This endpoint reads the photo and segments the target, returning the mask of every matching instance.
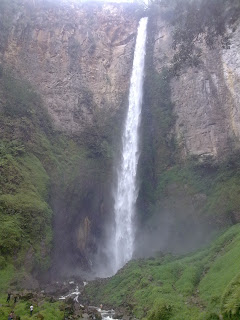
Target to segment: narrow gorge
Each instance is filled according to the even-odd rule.
[[[107,310],[116,309],[109,315],[118,319],[177,320],[196,320],[237,319],[240,315],[239,256],[240,187],[240,0],[162,0],[149,3],[118,3],[69,0],[0,0],[0,282],[0,320],[5,320],[12,310],[24,320],[30,319],[29,306],[34,305],[33,319],[84,319],[109,317],[96,306]],[[7,293],[11,293],[12,299],[6,303]]]

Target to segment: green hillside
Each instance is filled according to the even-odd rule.
[[[185,256],[164,255],[150,259],[133,261],[123,268],[113,277],[105,281],[94,282],[88,286],[86,290],[89,297],[92,302],[98,304],[102,303],[107,305],[118,306],[124,306],[133,311],[135,316],[140,319],[157,320],[165,320],[169,319],[174,320],[200,320],[221,319],[221,315],[226,319],[239,319],[240,315],[240,292],[239,287],[240,271],[239,267],[240,263],[240,225],[235,225],[220,236],[207,248]]]

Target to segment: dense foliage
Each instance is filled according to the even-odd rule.
[[[37,140],[37,136],[42,131],[41,126],[47,131],[51,130],[51,124],[46,112],[42,107],[40,99],[30,88],[27,84],[21,83],[12,77],[7,72],[2,71],[0,81],[1,94],[0,113],[1,134],[0,149],[0,213],[1,217],[0,248],[0,252],[6,260],[7,259],[23,249],[27,250],[32,244],[38,252],[36,245],[42,242],[42,246],[46,246],[46,255],[51,241],[51,218],[52,212],[48,203],[49,197],[49,177],[43,164],[35,152],[30,151],[32,143],[36,148]]]

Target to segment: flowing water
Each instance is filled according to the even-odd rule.
[[[135,207],[138,191],[136,178],[137,172],[137,167],[139,156],[139,128],[141,120],[141,112],[144,70],[145,52],[146,42],[147,18],[145,17],[140,20],[138,28],[131,79],[129,97],[129,104],[122,140],[122,158],[117,173],[117,185],[114,196],[115,227],[116,225],[115,233],[114,254],[115,265],[113,268],[115,272],[120,268],[128,261],[132,258],[134,247],[134,241],[135,233],[133,221],[135,211]]]
[[[76,287],[72,288],[68,293],[59,297],[59,300],[66,300],[69,298],[74,299],[72,300],[79,304],[82,309],[86,308],[84,307],[84,305],[80,304],[79,300],[80,299],[81,301],[81,293],[77,284]],[[101,308],[93,306],[87,306],[86,309],[87,308],[91,310],[95,309],[97,311],[101,314],[102,320],[113,320],[111,319],[119,320],[115,318],[115,312],[112,308],[112,310],[105,310]],[[69,284],[74,284],[74,281],[70,281]],[[88,282],[83,282],[84,287],[87,283]],[[92,317],[90,316],[90,314],[88,318]],[[94,316],[93,319],[95,319]]]

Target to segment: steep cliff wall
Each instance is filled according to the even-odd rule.
[[[186,157],[190,155],[203,156],[211,156],[218,159],[223,155],[230,151],[235,147],[239,147],[240,134],[239,127],[240,121],[239,117],[240,107],[239,101],[240,61],[240,49],[239,39],[240,27],[238,22],[234,27],[229,28],[229,32],[231,44],[228,48],[222,48],[221,42],[215,39],[214,48],[209,48],[201,37],[196,45],[202,50],[201,55],[201,64],[197,67],[183,67],[179,75],[173,78],[171,83],[172,93],[172,101],[174,105],[174,114],[176,117],[176,121],[174,129],[177,142],[182,149],[182,156]],[[154,56],[154,67],[159,73],[165,65],[170,68],[171,60],[174,54],[172,47],[172,35],[173,27],[171,27],[163,16],[159,15],[156,22],[157,23],[153,46]]]
[[[9,30],[5,45],[1,52],[0,61],[18,73],[19,77],[29,81],[41,96],[58,129],[69,132],[82,132],[86,126],[92,125],[101,112],[107,119],[120,108],[127,94],[138,18],[137,13],[137,7],[132,5],[93,4],[60,3],[45,1],[25,1],[13,16],[13,24]]]
[[[42,266],[46,270],[51,264],[52,228],[54,241],[52,256],[54,263],[53,275],[64,273],[78,272],[81,268],[89,271],[93,260],[104,238],[104,229],[111,216],[112,201],[111,194],[113,159],[120,137],[120,131],[126,107],[137,26],[141,11],[137,5],[127,4],[78,3],[69,1],[0,1],[0,92],[1,150],[2,164],[1,171],[5,175],[1,177],[0,214],[6,225],[15,223],[14,237],[0,249],[0,253],[7,259],[15,252],[29,263],[28,271],[38,271]],[[26,229],[26,218],[29,226],[33,225],[37,228]],[[8,212],[15,212],[13,217],[8,217]],[[26,233],[25,241],[18,241]],[[36,183],[29,177],[35,177]]]
[[[174,11],[170,4],[163,1],[153,5],[150,11],[149,32],[147,56],[142,135],[142,155],[140,161],[140,188],[138,203],[140,221],[139,237],[137,241],[137,251],[149,254],[148,248],[155,250],[186,251],[203,244],[208,238],[212,229],[239,222],[240,203],[238,194],[240,189],[239,164],[239,103],[240,73],[239,37],[240,27],[238,14],[233,24],[226,28],[225,37],[230,39],[230,43],[223,47],[222,35],[213,36],[213,45],[207,45],[201,23],[203,16],[196,17],[189,13],[192,2],[183,1],[183,20],[177,20],[178,11]],[[191,23],[200,33],[192,37]],[[176,33],[182,41],[174,47]],[[194,51],[189,50],[194,42]],[[216,10],[207,14],[213,14],[220,11]],[[222,21],[227,25],[226,17]],[[198,55],[195,60],[194,53]],[[216,1],[214,9],[218,5]]]

